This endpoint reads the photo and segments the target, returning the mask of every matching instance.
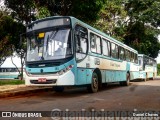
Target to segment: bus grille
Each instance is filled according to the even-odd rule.
[[[57,80],[55,79],[51,79],[53,80],[47,80],[44,82],[40,82],[37,80],[31,80],[29,81],[33,84],[55,84]]]

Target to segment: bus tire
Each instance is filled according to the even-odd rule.
[[[147,74],[146,72],[146,77],[144,78],[144,82],[148,81],[147,80]]]
[[[130,74],[128,72],[126,75],[126,82],[125,80],[123,84],[125,85],[123,86],[129,86],[130,84]]]
[[[153,80],[155,79],[155,74],[153,73],[152,81]]]
[[[64,87],[62,86],[56,86],[52,88],[54,89],[53,90],[56,92],[63,92],[64,91]]]
[[[99,87],[99,81],[98,74],[95,72],[94,71],[92,75],[92,79],[91,83],[87,88],[89,92],[94,93],[98,91]]]

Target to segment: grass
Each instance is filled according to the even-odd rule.
[[[16,85],[25,84],[25,81],[23,80],[0,80],[0,86],[5,85]]]

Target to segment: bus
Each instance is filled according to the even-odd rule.
[[[74,17],[68,16],[56,16],[50,17],[44,19],[38,20],[28,25],[26,34],[27,46],[26,68],[26,75],[25,84],[32,86],[54,86],[55,91],[63,91],[65,86],[86,86],[89,92],[97,92],[101,87],[103,83],[107,83],[118,82],[122,85],[128,86],[130,81],[139,77],[138,52],[134,49],[109,36],[102,32],[79,20]]]
[[[17,68],[9,67],[0,67],[0,79],[18,79],[19,72],[18,72]]]
[[[154,79],[157,75],[157,63],[155,59],[143,54],[138,54],[138,58],[140,69],[139,67],[140,73],[140,74],[139,78],[145,80],[143,81],[147,81],[149,79]]]
[[[19,79],[20,75],[19,71],[20,73],[21,71],[21,66],[20,61],[21,63],[20,59],[16,54],[15,52],[14,55],[15,56],[11,56],[7,58],[6,59],[2,65],[0,67],[0,77],[1,81],[3,79]],[[25,77],[25,72],[23,72],[23,77]]]

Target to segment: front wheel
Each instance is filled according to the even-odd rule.
[[[98,91],[99,87],[98,88],[99,84],[99,81],[98,76],[96,72],[93,72],[92,76],[92,80],[91,83],[87,88],[89,92],[94,93]]]

